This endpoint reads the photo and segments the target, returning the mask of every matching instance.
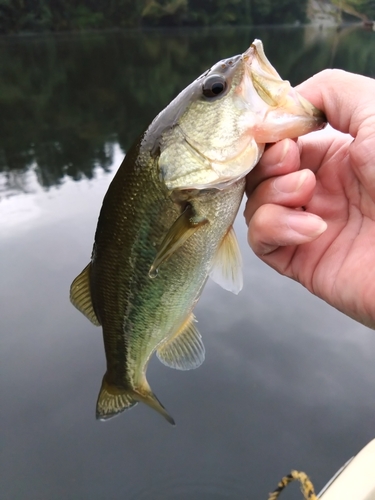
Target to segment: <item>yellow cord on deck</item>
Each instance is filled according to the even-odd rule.
[[[276,500],[287,485],[296,480],[300,481],[301,485],[301,490],[305,500],[319,500],[315,493],[313,485],[307,475],[303,472],[292,470],[290,474],[282,478],[277,487],[269,496],[268,500]]]

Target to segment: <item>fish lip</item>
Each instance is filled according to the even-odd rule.
[[[326,116],[324,112],[323,112],[317,108],[314,109],[313,115],[316,120],[318,130],[320,130],[324,129],[327,125],[328,121]]]
[[[265,54],[262,41],[258,39],[255,39],[250,46],[242,55],[242,59],[250,71],[254,71],[251,66],[255,58],[264,72],[268,73],[268,76],[272,75],[277,80],[283,81],[279,74],[268,59]]]
[[[313,116],[316,118],[318,126],[321,127],[318,129],[322,129],[326,127],[328,122],[327,118],[324,112],[314,107],[315,109],[313,113]]]
[[[308,115],[314,118],[316,122],[318,129],[323,129],[327,124],[327,119],[325,113],[316,107],[309,101],[302,96],[299,92],[294,89],[299,102]]]
[[[257,105],[257,110],[253,109],[264,122],[284,116],[285,120],[295,121],[296,117],[300,119],[300,127],[294,129],[299,136],[314,130],[319,130],[325,127],[327,120],[325,114],[306,99],[286,80],[281,77],[265,55],[262,42],[256,39],[242,55],[245,70],[253,90],[258,95],[257,100],[252,101]]]

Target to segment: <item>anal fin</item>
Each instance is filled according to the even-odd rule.
[[[70,290],[70,299],[73,305],[83,314],[96,326],[100,326],[101,324],[96,315],[92,302],[90,287],[90,277],[91,263],[89,263],[83,270],[74,280],[71,285]]]
[[[162,363],[171,368],[182,370],[188,370],[197,368],[202,364],[205,358],[205,350],[201,335],[194,324],[195,319],[192,313],[186,321],[173,337],[159,347],[156,352],[157,356]]]

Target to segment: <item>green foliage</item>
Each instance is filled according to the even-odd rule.
[[[304,22],[306,19],[306,14],[307,0],[279,0],[276,2],[272,0],[206,0],[203,2],[200,0],[189,0],[189,21],[193,24],[206,25],[210,26],[232,24],[236,25],[255,24],[289,23],[297,21]]]
[[[240,25],[253,23],[257,24],[305,21],[305,15],[307,0],[279,0],[275,2],[271,0],[0,0],[0,33],[39,32],[110,28],[138,27],[144,25],[149,26],[212,25]],[[375,0],[365,0],[370,2]]]
[[[200,0],[189,0],[189,20],[191,24],[205,25],[209,26],[231,24],[243,24],[243,10],[242,5],[244,3],[240,0],[206,0],[203,2]]]
[[[333,29],[330,37],[317,37],[317,41],[306,43],[312,28],[299,29],[233,28],[168,31],[152,30],[144,32],[124,33],[80,34],[56,37],[52,36],[11,38],[0,40],[0,172],[10,180],[19,179],[30,167],[36,171],[39,181],[46,188],[61,181],[66,176],[76,179],[93,176],[94,168],[100,166],[105,170],[111,165],[114,144],[118,144],[125,151],[159,111],[189,83],[217,60],[243,52],[254,38],[262,38],[268,58],[273,62],[283,78],[289,79],[293,85],[325,67],[340,67],[364,74],[373,75],[373,33],[357,29],[339,32]]]
[[[306,22],[306,12],[308,0],[238,0],[0,0],[0,33],[44,32],[49,31],[78,31],[88,29],[117,28],[136,28],[142,26],[210,26],[223,25],[276,24],[300,22]],[[375,0],[331,0],[333,4],[343,9],[344,12],[371,19],[375,17]]]
[[[182,25],[187,19],[187,14],[188,4],[187,0],[147,0],[142,12],[142,19],[145,24],[156,25]]]
[[[331,0],[333,4],[340,8],[344,12],[353,16],[362,18],[363,19],[375,19],[375,0]]]
[[[94,12],[90,10],[87,6],[83,5],[78,5],[72,12],[72,16],[71,21],[73,29],[85,29],[100,28],[105,25],[104,20],[104,16],[102,12]]]
[[[43,31],[59,31],[108,28],[113,27],[134,27],[141,24],[141,13],[144,6],[145,0],[133,1],[135,0],[0,0],[0,33],[38,32]]]

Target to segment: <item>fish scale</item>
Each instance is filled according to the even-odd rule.
[[[238,293],[242,286],[241,260],[233,226],[244,192],[246,175],[257,163],[264,149],[265,143],[296,136],[321,128],[325,117],[282,79],[266,58],[260,41],[256,40],[244,54],[220,61],[186,88],[154,120],[129,151],[114,178],[104,198],[98,222],[91,262],[73,282],[71,288],[71,299],[74,305],[96,325],[102,325],[107,366],[97,404],[97,419],[108,419],[140,402],[144,402],[163,415],[171,423],[175,423],[153,393],[146,379],[147,364],[153,353],[167,366],[184,370],[198,367],[204,360],[205,353],[202,338],[196,327],[192,312],[200,296],[208,276],[230,291]]]

